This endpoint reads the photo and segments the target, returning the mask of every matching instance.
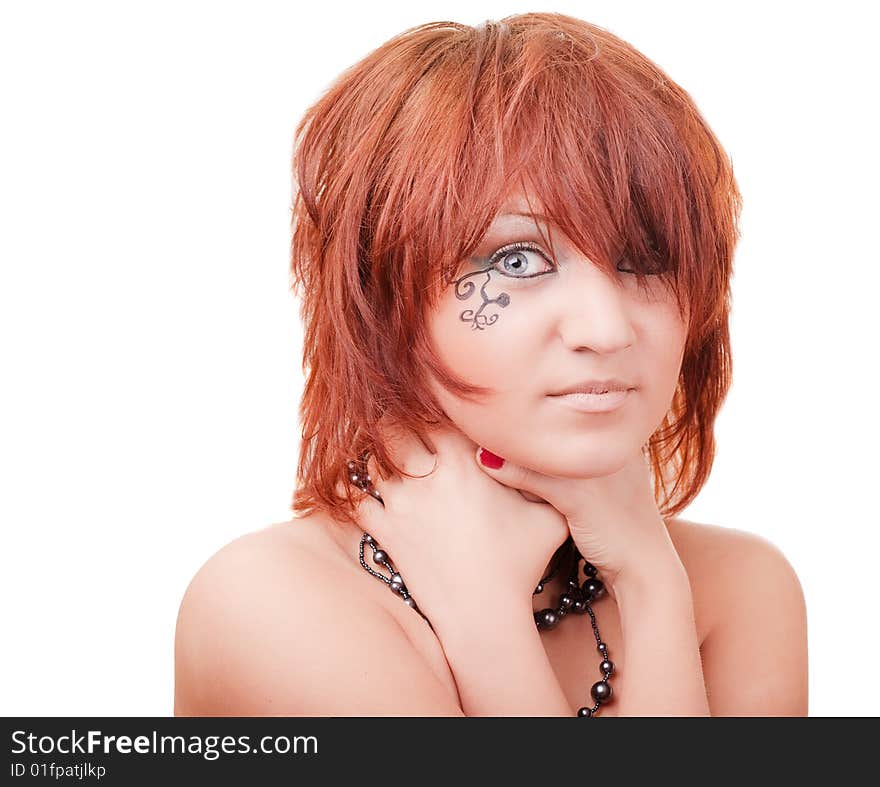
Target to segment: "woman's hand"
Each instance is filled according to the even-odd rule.
[[[475,622],[507,603],[530,612],[532,594],[556,549],[570,536],[564,516],[553,507],[528,501],[515,490],[493,480],[474,466],[478,446],[460,432],[435,430],[428,433],[436,453],[432,453],[415,435],[383,428],[387,446],[398,467],[419,478],[381,479],[374,456],[368,457],[367,470],[382,502],[365,493],[354,514],[364,530],[374,537],[404,581],[421,611],[428,617],[442,641],[442,630],[471,624],[463,619],[471,615]],[[372,552],[365,549],[365,560],[371,561]]]
[[[644,564],[647,555],[658,561],[677,560],[677,555],[654,497],[650,469],[647,458],[640,449],[616,472],[606,476],[589,478],[568,478],[548,475],[505,461],[500,468],[495,469],[479,463],[485,473],[506,486],[519,490],[533,500],[544,500],[564,516],[575,544],[583,556],[599,569],[606,585],[612,586],[620,576],[651,569]]]

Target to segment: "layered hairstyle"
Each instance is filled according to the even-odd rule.
[[[647,444],[658,508],[664,516],[676,516],[697,494],[709,476],[715,453],[714,421],[730,386],[732,371],[728,325],[733,254],[739,235],[741,200],[730,160],[688,94],[637,49],[601,27],[558,13],[527,13],[471,26],[450,22],[425,23],[395,36],[342,73],[308,109],[296,128],[293,152],[291,287],[300,300],[305,382],[300,408],[302,435],[292,509],[297,516],[321,509],[338,521],[353,521],[354,498],[347,461],[372,452],[383,477],[401,477],[378,426],[390,421],[428,441],[426,427],[454,427],[428,387],[429,374],[456,396],[475,397],[491,391],[455,377],[442,363],[430,341],[425,317],[466,257],[474,251],[513,189],[536,196],[543,214],[590,260],[610,272],[624,255],[641,284],[659,269],[689,325],[680,374],[670,409]]]

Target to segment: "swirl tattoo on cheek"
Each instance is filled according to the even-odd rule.
[[[472,330],[477,329],[484,330],[486,326],[495,323],[500,315],[497,313],[487,316],[482,313],[485,307],[490,304],[497,304],[502,308],[508,306],[510,302],[510,297],[508,293],[502,292],[495,298],[490,298],[487,294],[485,288],[491,280],[489,270],[481,269],[464,275],[455,280],[455,295],[460,300],[467,300],[474,292],[477,286],[471,281],[464,281],[470,277],[480,274],[485,274],[485,280],[480,287],[480,292],[483,302],[475,313],[473,309],[467,309],[460,314],[460,319],[465,322],[470,322]]]

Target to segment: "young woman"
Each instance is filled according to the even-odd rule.
[[[301,407],[303,433],[293,519],[246,534],[220,550],[196,574],[182,601],[177,627],[175,713],[182,715],[802,715],[807,713],[806,613],[799,581],[785,557],[768,540],[741,530],[680,519],[709,476],[714,454],[713,423],[730,386],[729,288],[741,201],[729,159],[687,93],[637,50],[605,30],[566,15],[534,13],[472,27],[448,22],[421,25],[392,39],[344,73],[308,111],[297,130],[292,271],[302,304],[306,382]]]

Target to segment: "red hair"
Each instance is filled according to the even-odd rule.
[[[641,283],[658,262],[681,310],[689,311],[689,325],[679,380],[669,412],[648,443],[658,506],[664,516],[675,516],[695,497],[709,476],[715,453],[714,421],[729,388],[732,373],[728,324],[733,253],[739,236],[740,196],[730,161],[688,94],[634,47],[604,29],[572,17],[553,13],[526,13],[473,27],[451,22],[427,23],[396,35],[339,76],[303,116],[295,131],[291,287],[301,300],[305,384],[300,407],[302,438],[292,510],[300,516],[321,508],[337,520],[351,520],[355,501],[345,463],[369,449],[385,478],[403,472],[393,462],[377,428],[380,417],[424,437],[426,424],[454,427],[427,387],[429,373],[459,397],[490,392],[455,377],[441,362],[428,338],[425,317],[466,256],[472,254],[514,186],[536,196],[544,213],[592,262],[611,271],[624,254]]]

